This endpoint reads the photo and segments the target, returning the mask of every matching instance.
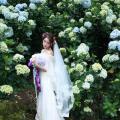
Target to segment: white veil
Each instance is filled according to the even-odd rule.
[[[60,51],[59,47],[56,41],[55,41],[53,49],[54,55],[55,74],[56,80],[55,82],[54,80],[55,84],[55,89],[56,87],[55,91],[56,95],[57,107],[59,111],[61,116],[64,117],[69,117],[69,112],[72,107],[73,107],[74,101],[74,97],[72,89],[73,84],[70,79],[70,77],[64,63],[63,58]]]

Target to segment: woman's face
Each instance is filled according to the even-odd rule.
[[[43,48],[45,49],[49,49],[51,46],[50,42],[48,38],[44,38],[46,39],[43,39]]]

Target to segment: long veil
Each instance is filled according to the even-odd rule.
[[[54,81],[55,83],[56,88],[55,91],[56,95],[57,107],[59,111],[61,116],[64,117],[69,117],[69,112],[73,106],[74,102],[74,97],[72,89],[73,83],[72,83],[69,75],[64,63],[63,58],[60,51],[59,47],[56,41],[55,42],[53,47],[54,57],[54,61],[55,73],[56,81]]]

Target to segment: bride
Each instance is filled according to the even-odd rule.
[[[61,54],[56,40],[52,33],[50,33],[46,32],[42,34],[43,44],[43,48],[41,51],[41,53],[34,54],[31,59],[32,63],[34,66],[33,75],[34,77],[34,81],[36,81],[35,75],[37,75],[37,70],[39,70],[38,74],[38,78],[39,82],[34,82],[36,90],[36,95],[37,99],[36,108],[37,114],[36,112],[35,120],[65,120],[64,117],[69,117],[69,113],[74,103],[74,98],[72,88],[72,83],[69,75],[66,68]],[[39,64],[40,59],[41,61],[42,59],[44,64],[43,66]],[[39,86],[39,90],[38,88]]]

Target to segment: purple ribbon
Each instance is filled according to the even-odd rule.
[[[41,90],[40,80],[40,76],[39,71],[41,70],[37,69],[36,70],[35,83],[37,87],[37,91],[40,92]],[[29,67],[33,67],[32,61],[30,60],[29,59],[28,65]]]

